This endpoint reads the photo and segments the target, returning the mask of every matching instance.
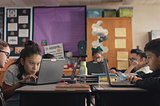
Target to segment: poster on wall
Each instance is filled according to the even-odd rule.
[[[55,59],[60,59],[64,58],[63,44],[61,43],[52,45],[46,46],[44,46],[45,55],[46,54],[52,54],[57,58]]]
[[[0,7],[0,39],[3,39],[4,41],[4,8],[2,7]]]
[[[4,39],[6,42],[10,43],[11,47],[11,51],[10,56],[19,56],[20,52],[23,48],[23,43],[27,40],[32,40],[32,8],[30,7],[24,8],[18,7],[20,8],[14,8],[8,7],[10,8],[5,8],[6,13],[5,17],[6,21],[5,26],[6,24],[6,27]]]

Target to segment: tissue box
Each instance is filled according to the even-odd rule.
[[[117,12],[117,16],[120,17],[133,17],[133,7],[119,7],[118,11]]]

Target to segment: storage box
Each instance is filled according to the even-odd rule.
[[[104,17],[116,17],[116,9],[104,9]]]
[[[133,7],[119,7],[118,11],[117,12],[117,16],[120,17],[133,17]]]
[[[100,17],[101,19],[102,15],[102,10],[87,10],[87,17],[90,18],[95,18]]]

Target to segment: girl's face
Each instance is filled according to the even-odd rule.
[[[35,54],[29,57],[27,57],[26,56],[25,61],[21,58],[21,63],[24,67],[25,73],[24,71],[24,76],[29,75],[36,74],[36,73],[39,69],[42,57],[41,55]]]
[[[6,65],[5,64],[9,61],[10,49],[8,45],[7,47],[5,47],[1,50],[0,51],[0,59],[1,57],[0,62],[0,68],[2,68]]]
[[[93,60],[96,62],[101,62],[102,58],[102,55],[100,53],[96,53],[95,55],[94,53]]]

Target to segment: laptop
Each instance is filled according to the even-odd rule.
[[[86,64],[88,72],[88,75],[91,75],[93,73],[105,73],[103,68],[104,66],[103,67],[103,62],[87,62]]]
[[[123,81],[117,82],[119,81],[115,82],[117,81],[113,82],[111,82],[109,72],[109,68],[108,64],[107,59],[104,59],[104,68],[106,72],[107,80],[110,86],[113,87],[135,87],[137,86],[129,81]]]
[[[76,61],[75,61],[73,69],[71,76],[67,76],[66,78],[65,75],[62,79],[66,80],[65,81],[65,82],[72,83],[76,83],[75,75],[77,67],[79,63],[79,60],[78,60]],[[69,78],[69,79],[68,80],[68,78]]]
[[[27,84],[31,85],[46,84],[57,83],[61,81],[63,70],[65,62],[65,59],[42,59],[41,64],[39,69],[38,80],[37,78],[36,82],[32,80],[30,81],[26,81],[20,83],[22,84]]]

